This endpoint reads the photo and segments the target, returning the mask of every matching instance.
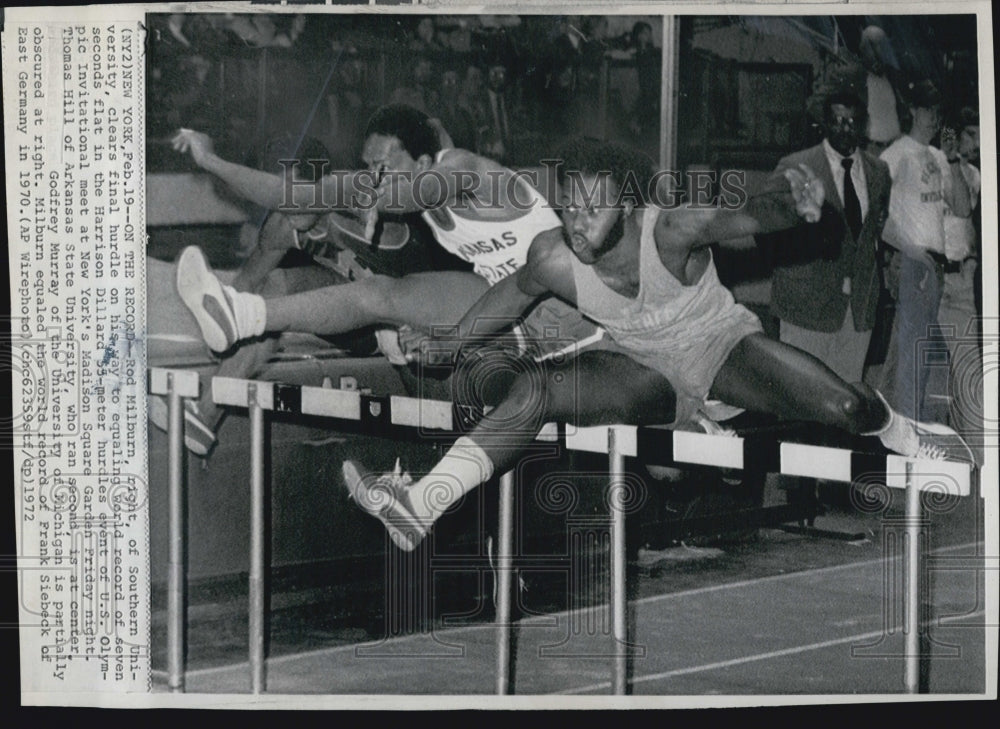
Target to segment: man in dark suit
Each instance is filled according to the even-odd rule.
[[[860,382],[875,320],[880,286],[876,249],[888,212],[891,181],[887,164],[860,149],[865,127],[865,106],[857,96],[844,93],[829,94],[824,103],[824,139],[820,144],[780,160],[778,172],[804,164],[814,170],[828,192],[819,223],[800,225],[785,234],[793,237],[777,249],[772,285],[771,310],[780,320],[780,340],[816,356],[847,382]]]

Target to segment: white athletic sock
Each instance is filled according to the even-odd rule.
[[[417,517],[431,521],[435,520],[468,492],[490,479],[494,469],[493,462],[483,449],[468,437],[463,436],[458,439],[433,469],[408,490],[409,501]]]
[[[236,324],[239,340],[264,335],[266,324],[266,306],[265,299],[261,296],[253,293],[236,291],[232,286],[222,285],[223,290],[229,300]]]

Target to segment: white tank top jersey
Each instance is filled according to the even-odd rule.
[[[447,207],[443,208],[454,226],[450,229],[443,228],[428,211],[424,211],[423,215],[439,244],[446,250],[465,261],[472,263],[474,272],[486,280],[491,286],[513,273],[525,264],[530,245],[538,234],[561,226],[560,219],[542,196],[525,180],[521,180],[517,194],[518,199],[530,205],[519,218],[508,221],[489,221],[477,220],[466,217],[471,211],[459,212]],[[436,157],[438,162],[446,150],[442,150]]]
[[[691,285],[682,284],[663,264],[658,253],[654,232],[660,209],[650,206],[644,209],[640,241],[639,290],[636,298],[628,298],[614,291],[599,278],[592,266],[582,263],[574,256],[570,258],[576,287],[578,308],[586,315],[603,326],[619,344],[637,353],[672,354],[701,346],[731,314],[738,307],[731,293],[719,281],[714,263],[710,258],[699,280]]]
[[[660,209],[650,206],[644,210],[640,243],[640,278],[638,295],[633,299],[618,294],[600,280],[592,267],[571,256],[578,307],[583,314],[602,325],[623,353],[639,363],[664,375],[678,394],[677,423],[687,419],[697,410],[706,408],[708,397],[716,376],[736,344],[744,337],[762,331],[759,319],[744,307],[736,303],[731,293],[720,282],[711,258],[697,283],[685,286],[662,264],[655,241],[655,228]],[[732,417],[738,410],[727,406],[721,410],[706,411],[717,417]]]

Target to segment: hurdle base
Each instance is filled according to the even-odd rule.
[[[736,535],[767,528],[812,530],[812,527],[794,527],[789,523],[797,521],[801,522],[811,518],[813,513],[798,506],[786,505],[720,511],[699,516],[664,520],[656,523],[657,535],[666,541],[674,543],[698,539],[725,540],[728,535]],[[846,534],[835,538],[850,540]],[[815,529],[820,537],[825,530]],[[830,531],[831,535],[839,533]]]
[[[845,532],[818,528],[810,525],[804,526],[801,525],[781,524],[776,528],[788,533],[817,538],[822,538],[848,542],[861,541],[867,539],[867,534],[860,532]]]

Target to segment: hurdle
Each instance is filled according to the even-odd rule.
[[[628,691],[628,640],[625,533],[624,458],[631,457],[656,466],[705,466],[742,470],[752,466],[780,474],[852,483],[862,476],[906,493],[906,591],[904,597],[905,668],[904,684],[907,694],[919,692],[920,632],[920,524],[922,516],[921,492],[963,497],[971,493],[973,467],[965,462],[908,459],[898,455],[777,441],[772,438],[724,436],[618,424],[576,428],[549,423],[539,432],[538,440],[560,440],[567,450],[607,455],[611,544],[611,593],[609,609],[615,650],[612,668],[612,694],[625,696]],[[219,405],[248,409],[251,421],[251,495],[250,664],[252,693],[266,692],[266,657],[264,653],[264,548],[263,495],[265,411],[320,417],[379,437],[424,437],[429,429],[445,437],[456,434],[462,417],[451,402],[396,396],[375,396],[354,391],[218,377],[212,379],[212,399]],[[496,694],[507,695],[511,685],[511,631],[512,619],[514,474],[508,471],[500,479],[496,629]],[[171,690],[183,691],[183,617],[171,612],[183,609],[183,599],[174,599],[174,501],[171,497],[171,577],[168,624],[182,627],[167,634]],[[150,392],[170,395],[171,428],[182,429],[181,398],[198,396],[186,378],[189,372],[150,371]],[[172,431],[169,438],[171,464],[181,464],[182,437]],[[183,559],[177,559],[178,590],[183,590]],[[176,490],[171,468],[171,495]]]
[[[879,454],[760,438],[716,435],[624,425],[612,425],[576,429],[565,437],[566,449],[607,454],[612,485],[623,476],[623,456],[633,457],[652,465],[672,466],[695,465],[744,470],[751,465],[784,475],[853,483],[863,476],[884,484],[887,488],[905,491],[905,539],[906,591],[904,595],[905,647],[904,685],[907,693],[919,693],[920,638],[920,525],[922,517],[921,492],[927,492],[962,497],[970,495],[973,473],[972,464],[954,461],[911,459],[893,454]],[[612,570],[611,610],[616,643],[625,639],[626,633],[616,627],[626,621],[625,581]],[[624,561],[624,514],[612,497],[612,549],[620,551],[612,557],[612,566],[619,558]],[[615,662],[612,685],[614,694],[623,695],[627,692],[626,663],[621,657]],[[615,527],[620,519],[622,524],[617,533]]]
[[[199,397],[200,381],[198,372],[187,370],[168,370],[152,367],[149,371],[149,394],[168,396],[168,402],[168,589],[167,628],[168,690],[175,692],[184,692],[185,617],[185,604],[186,586],[184,513],[183,436],[183,400]]]

